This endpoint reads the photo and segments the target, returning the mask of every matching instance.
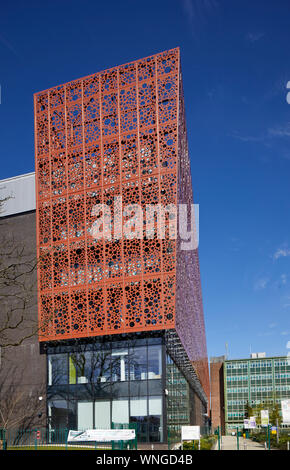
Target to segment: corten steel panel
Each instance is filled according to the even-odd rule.
[[[146,204],[177,204],[178,101],[179,88],[179,49],[174,49],[129,64],[120,66],[35,94],[36,199],[37,203],[37,247],[39,259],[38,278],[40,341],[74,338],[138,331],[175,328],[175,298],[176,248],[174,240],[145,239],[95,240],[92,235],[92,228],[96,218],[93,207],[102,202],[113,208],[116,196],[122,196],[123,205],[139,203],[145,211]]]
[[[210,393],[209,372],[207,351],[204,318],[200,275],[198,249],[190,251],[182,250],[180,237],[178,237],[176,251],[176,291],[175,306],[176,312],[175,317],[176,323],[175,328],[195,369],[209,401]],[[188,149],[187,134],[182,80],[180,77],[179,104],[178,147],[178,183],[177,196],[178,204],[185,204],[189,207],[193,202],[193,196],[189,154]]]
[[[208,370],[198,260],[197,252],[176,251],[180,241],[170,240],[167,231],[165,239],[146,239],[95,240],[92,236],[92,228],[96,219],[93,208],[96,204],[104,203],[113,208],[116,196],[122,196],[123,205],[140,203],[145,213],[146,204],[192,203],[192,192],[181,84],[179,48],[117,67],[35,94],[36,197],[37,203],[37,246],[39,259],[38,278],[40,341],[176,328],[204,387],[208,392]]]

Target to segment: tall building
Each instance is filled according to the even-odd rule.
[[[224,361],[226,360],[226,356],[222,356],[218,357],[210,357],[210,389],[211,393],[210,402],[210,407],[211,423],[213,430],[220,426],[221,432],[225,432],[224,399]]]
[[[92,75],[34,94],[35,116],[36,241],[38,286],[37,291],[40,353],[47,359],[47,419],[49,428],[87,429],[94,427],[110,427],[112,423],[137,423],[139,442],[166,442],[168,432],[179,424],[204,424],[208,406],[209,377],[197,246],[183,250],[183,236],[171,236],[171,208],[193,204],[192,187],[187,141],[179,49],[175,49]],[[174,399],[179,392],[182,380],[183,416],[178,415],[179,401]],[[165,232],[158,232],[161,209],[164,208]],[[133,214],[140,213],[148,224],[140,224]],[[170,380],[177,375],[181,380]]]
[[[290,362],[289,357],[266,357],[265,353],[252,354],[250,359],[225,360],[223,362],[211,359],[211,387],[220,375],[222,369],[223,383],[220,404],[216,403],[215,413],[218,414],[217,410],[220,405],[219,415],[225,417],[225,432],[229,433],[238,428],[243,428],[248,407],[253,409],[260,405],[278,405],[281,413],[281,401],[290,398]],[[219,363],[219,368],[215,370],[212,367],[215,363]],[[222,425],[222,422],[217,419],[215,425]],[[285,424],[286,427],[290,425]]]

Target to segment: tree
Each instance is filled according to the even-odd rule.
[[[45,392],[45,384],[32,387],[23,386],[25,369],[22,369],[21,374],[15,365],[1,372],[0,387],[0,394],[1,398],[0,403],[0,428],[9,429],[16,429],[27,430],[40,425],[42,417],[45,411],[44,408],[44,403],[38,398],[43,396]]]
[[[248,400],[245,407],[245,418],[249,418],[254,415],[253,409],[250,405]]]
[[[261,425],[261,410],[268,410],[269,412],[269,424],[276,425],[278,419],[278,426],[280,426],[282,422],[282,417],[280,413],[280,407],[278,403],[277,403],[274,395],[265,401],[256,405],[252,408],[252,412],[251,416],[256,416],[256,423],[257,425]]]
[[[21,345],[23,341],[34,336],[38,330],[37,319],[35,315],[28,314],[36,305],[36,271],[37,261],[35,252],[33,247],[29,247],[24,241],[20,241],[16,238],[19,234],[10,233],[7,229],[7,220],[2,220],[0,226],[0,349]],[[0,200],[0,214],[7,199]]]
[[[21,218],[2,218],[0,222],[0,427],[7,428],[20,428],[25,429],[42,424],[45,417],[45,401],[40,402],[39,397],[45,395],[43,375],[36,379],[37,385],[32,379],[32,372],[37,366],[33,352],[38,345],[36,336],[38,331],[37,310],[37,279],[36,275],[37,261],[35,245],[31,240],[25,238],[25,229],[21,225]],[[0,216],[7,199],[2,198],[0,202]]]
[[[280,408],[278,403],[276,402],[275,401],[272,405],[272,406],[270,409],[270,416],[269,414],[270,423],[274,425],[278,422],[278,426],[280,426],[282,422],[282,417],[280,413]]]

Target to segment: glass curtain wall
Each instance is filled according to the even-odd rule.
[[[48,406],[49,426],[55,428],[67,428],[80,430],[94,428],[110,428],[112,423],[118,423],[127,424],[132,422],[137,423],[138,442],[159,442],[163,440],[163,405],[162,364],[163,344],[162,337],[153,337],[120,341],[98,342],[77,346],[62,346],[59,351],[50,347],[48,351]]]
[[[167,422],[168,436],[170,441],[180,441],[181,437],[181,425],[187,425],[194,424],[195,420],[195,415],[193,391],[182,373],[178,368],[168,354],[166,360],[166,387],[168,391],[167,400]]]

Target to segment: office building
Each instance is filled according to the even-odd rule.
[[[190,206],[193,202],[190,166],[188,151],[179,49],[174,49],[156,55],[94,74],[35,94],[35,211],[29,212],[28,230],[34,231],[36,224],[37,288],[39,357],[46,362],[46,416],[48,429],[65,428],[73,429],[108,428],[113,424],[137,423],[138,442],[166,442],[168,431],[182,423],[203,425],[208,407],[209,379],[199,266],[198,249],[182,249],[183,238],[170,236],[170,213],[165,212],[165,234],[161,237],[153,214],[150,234],[132,216],[132,211],[147,214],[147,208]],[[179,403],[175,398],[182,381],[183,411],[179,413]],[[179,376],[178,381],[169,378]]]
[[[228,434],[244,427],[244,420],[247,416],[247,409],[260,409],[264,405],[266,409],[276,404],[279,406],[279,413],[282,419],[281,406],[281,401],[290,398],[290,361],[287,356],[281,357],[266,357],[266,353],[253,353],[249,359],[226,360],[222,358],[212,358],[210,367],[211,371],[211,378],[212,396],[211,400],[213,424],[214,427],[221,426],[224,432]],[[218,379],[220,386],[219,394],[214,393],[214,384]],[[219,364],[218,370],[214,368],[214,364]],[[281,421],[281,426],[289,426]],[[223,383],[220,379],[222,373]],[[276,425],[276,422],[271,424]]]

